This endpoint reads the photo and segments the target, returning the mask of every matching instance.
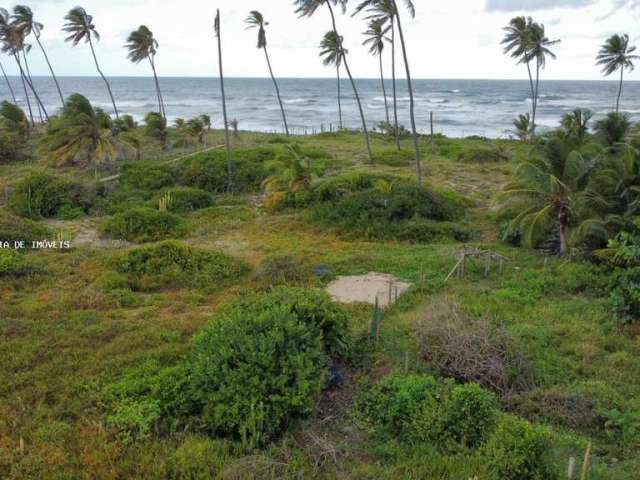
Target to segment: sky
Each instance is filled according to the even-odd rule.
[[[256,32],[245,29],[244,20],[250,10],[259,9],[269,22],[267,33],[269,52],[276,75],[282,77],[332,77],[333,70],[323,66],[318,56],[318,45],[324,33],[330,29],[330,19],[326,9],[320,9],[312,19],[298,19],[291,0],[85,0],[80,4],[91,14],[102,38],[96,49],[101,65],[107,76],[146,76],[151,74],[148,64],[135,65],[128,61],[123,46],[129,33],[141,24],[147,25],[160,43],[157,59],[157,68],[161,76],[213,76],[217,74],[217,55],[213,26],[216,7],[221,10],[225,76],[233,77],[265,77],[268,73],[263,53],[256,48]],[[554,49],[558,59],[549,62],[543,76],[547,79],[575,79],[594,80],[603,78],[594,63],[595,55],[606,37],[614,33],[628,33],[634,44],[640,44],[640,0],[414,0],[417,10],[416,19],[411,19],[405,11],[403,17],[412,74],[415,78],[526,79],[526,70],[503,53],[500,44],[504,27],[513,16],[525,14],[546,25],[548,37],[562,41]],[[58,75],[72,76],[96,74],[88,45],[81,44],[74,48],[64,42],[64,33],[60,31],[66,12],[77,4],[79,0],[32,0],[25,3],[33,9],[36,19],[45,25],[41,40]],[[344,37],[353,75],[360,78],[377,78],[378,64],[362,45],[365,20],[347,15],[338,16],[338,28]],[[40,52],[35,47],[29,57],[33,75],[46,75],[48,71]],[[7,57],[2,60],[9,73],[17,72]],[[640,81],[640,68],[626,78]],[[351,11],[358,0],[350,0]]]

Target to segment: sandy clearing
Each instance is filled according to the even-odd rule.
[[[374,272],[371,272],[366,275],[348,276],[339,277],[327,286],[327,291],[334,300],[341,303],[354,303],[359,302],[375,304],[377,297],[379,306],[385,307],[391,304],[411,287],[411,284],[399,280],[391,275]]]

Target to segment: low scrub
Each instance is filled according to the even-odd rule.
[[[155,198],[152,206],[157,208],[162,200],[166,203],[166,207],[167,211],[177,213],[186,213],[205,208],[211,207],[214,203],[214,199],[213,195],[206,191],[197,188],[183,187],[176,187],[168,190]]]
[[[181,218],[173,214],[156,210],[146,207],[137,207],[113,216],[102,225],[102,232],[107,235],[113,238],[123,239],[134,242],[149,242],[158,241],[170,238],[180,238],[185,236],[189,232],[188,224]]]
[[[72,181],[56,176],[41,172],[33,172],[17,184],[9,199],[8,204],[9,209],[17,215],[28,218],[36,219],[44,217],[49,218],[58,216],[64,212],[75,211],[83,214],[89,211],[95,201],[96,192]]]
[[[369,392],[357,406],[358,413],[380,433],[389,434],[404,441],[413,442],[425,442],[445,451],[479,447],[492,434],[499,411],[497,399],[493,393],[483,389],[476,384],[455,385],[452,381],[439,380],[427,375],[393,375],[384,379]]]
[[[35,221],[5,213],[0,213],[0,241],[12,243],[18,241],[24,241],[28,247],[32,241],[37,241],[50,239],[52,235],[52,231],[45,226]]]
[[[170,167],[149,161],[140,161],[132,163],[127,163],[123,164],[120,170],[120,176],[119,181],[121,186],[143,190],[158,190],[165,187],[169,187],[175,185],[175,175],[173,171]]]
[[[463,382],[476,382],[484,387],[497,392],[506,398],[517,392],[528,390],[534,386],[533,376],[526,357],[506,330],[495,325],[487,319],[476,319],[465,315],[458,305],[447,301],[441,301],[427,306],[416,326],[416,336],[421,355],[425,361],[440,374]]]
[[[238,279],[241,275],[248,271],[248,266],[235,258],[220,252],[193,247],[174,241],[166,241],[161,243],[130,250],[125,256],[117,261],[116,270],[128,278],[130,287],[135,290],[147,291],[160,288],[179,287],[187,286],[206,289],[216,289],[230,281]]]
[[[377,164],[392,166],[406,166],[415,161],[415,152],[412,150],[399,150],[395,148],[390,148],[383,150],[378,150],[374,152],[373,157],[374,163]]]
[[[0,278],[9,277],[21,277],[29,275],[38,271],[39,267],[35,264],[22,252],[11,249],[0,249]]]
[[[255,278],[260,282],[271,286],[280,284],[299,283],[309,279],[309,271],[296,257],[289,255],[278,255],[272,256],[266,258],[257,269],[255,273]]]
[[[619,268],[612,274],[609,287],[610,293],[610,303],[614,316],[621,322],[625,324],[634,324],[640,322],[640,267],[634,267],[630,268]]]
[[[492,148],[472,148],[474,149],[463,150],[458,156],[458,160],[462,162],[479,164],[486,163],[496,163],[509,161],[509,157],[503,150]]]

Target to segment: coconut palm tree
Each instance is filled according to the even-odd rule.
[[[250,11],[249,15],[244,22],[248,25],[248,29],[252,29],[254,28],[258,30],[257,48],[263,50],[264,52],[270,75],[273,82],[283,119],[286,135],[289,136],[289,130],[286,116],[282,100],[281,99],[279,87],[273,72],[267,48],[267,43],[265,26],[267,26],[269,22],[265,22],[263,15],[258,11]]]
[[[378,20],[371,20],[368,25],[368,30],[364,32],[366,38],[362,45],[369,46],[369,53],[374,56],[377,56],[379,60],[379,66],[382,90],[384,98],[385,111],[387,124],[390,124],[390,120],[384,76],[383,62],[382,59],[386,41],[388,40],[386,35],[390,29],[390,26],[385,26],[383,22]]]
[[[584,145],[587,139],[589,127],[589,123],[593,116],[593,114],[590,110],[578,108],[569,113],[563,115],[560,122],[560,130],[562,133],[569,141],[573,142],[576,147],[580,147]]]
[[[70,35],[64,41],[71,42],[73,47],[77,46],[83,40],[89,44],[97,71],[105,83],[113,106],[116,119],[119,119],[118,109],[108,81],[104,75],[99,65],[95,51],[92,38],[99,42],[100,36],[93,23],[93,17],[86,12],[84,8],[80,7],[73,7],[65,17],[66,22],[62,30]]]
[[[44,27],[43,24],[34,20],[34,16],[32,11],[28,6],[20,5],[14,6],[14,14],[11,21],[24,33],[25,37],[33,34],[39,47],[42,52],[55,84],[62,104],[64,107],[64,98],[57,78],[51,64],[48,56],[40,40],[41,32]]]
[[[532,121],[533,135],[535,135],[535,126],[537,109],[539,97],[539,91],[540,73],[546,66],[547,57],[552,59],[556,59],[556,55],[549,49],[554,45],[558,44],[561,40],[551,40],[546,36],[544,24],[533,23],[531,31],[531,55],[536,61],[536,72],[535,89],[533,114]]]
[[[94,173],[97,178],[99,164],[106,159],[111,159],[116,151],[116,139],[112,133],[110,117],[104,112],[93,108],[88,100],[80,94],[73,94],[68,99],[59,117],[53,120],[43,142],[43,148],[58,165],[84,161],[94,166]]]
[[[217,9],[214,25],[215,34],[217,38],[218,58],[219,74],[221,91],[225,139],[227,162],[227,172],[228,180],[227,188],[230,193],[233,189],[232,182],[232,153],[229,132],[229,124],[227,116],[226,101],[224,83],[222,52],[221,25],[220,11],[221,10]]]
[[[145,59],[149,61],[153,73],[160,114],[166,118],[166,112],[162,94],[157,74],[155,63],[155,56],[157,52],[158,44],[149,28],[142,24],[139,28],[131,33],[128,38],[125,46],[129,51],[128,58],[134,63],[139,63]]]
[[[29,76],[23,67],[20,54],[31,47],[24,42],[24,34],[13,24],[7,23],[8,13],[6,10],[0,9],[0,36],[2,40],[2,51],[11,55],[15,60],[19,70],[30,115],[32,125],[35,125],[27,88],[27,85],[32,92],[40,109],[44,114],[47,120],[49,119],[46,109],[41,101],[39,96],[35,89]]]
[[[620,78],[615,110],[618,114],[622,92],[624,73],[625,69],[633,72],[634,66],[634,61],[640,57],[633,54],[637,47],[629,45],[629,37],[626,33],[622,35],[616,34],[608,38],[601,48],[596,58],[596,64],[602,67],[602,71],[605,76],[608,76],[620,69]]]
[[[356,8],[352,16],[358,15],[361,11],[366,10],[367,14],[367,20],[372,21],[378,21],[384,24],[388,22],[391,32],[391,36],[388,40],[391,46],[391,65],[394,121],[396,148],[401,150],[400,137],[400,131],[398,119],[397,98],[396,63],[396,45],[395,6],[392,0],[363,0]]]
[[[342,63],[343,55],[342,42],[339,41],[334,31],[330,31],[325,34],[320,44],[320,55],[323,59],[323,64],[326,66],[335,66],[337,74],[337,94],[339,118],[339,127],[341,131],[343,128],[343,121],[341,95],[341,88],[340,67]],[[345,50],[344,53],[348,53]]]
[[[202,114],[201,116],[200,114],[200,119],[202,122],[205,128],[209,131],[211,130],[212,123],[211,118],[210,116],[206,114]]]
[[[342,61],[352,86],[362,122],[363,132],[368,155],[369,163],[373,163],[373,157],[369,139],[368,130],[360,97],[357,88],[347,61],[344,49],[342,48],[343,38],[339,35],[334,11],[334,7],[340,7],[344,14],[346,10],[346,5],[348,0],[293,0],[296,7],[296,13],[301,17],[312,17],[320,7],[326,6],[330,14],[332,25],[332,29],[335,34],[339,47],[341,53]]]
[[[560,253],[568,252],[571,226],[579,223],[580,219],[578,213],[584,204],[590,200],[586,191],[595,162],[589,161],[559,137],[555,136],[548,139],[541,147],[541,151],[522,163],[517,169],[515,181],[506,186],[501,196],[510,198],[520,209],[520,214],[512,221],[512,226],[521,229],[525,242],[530,246],[534,246],[548,228],[554,226],[558,231],[560,242]]]

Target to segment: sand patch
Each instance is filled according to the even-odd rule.
[[[327,291],[333,300],[342,303],[353,303],[360,302],[364,303],[375,304],[377,297],[379,306],[385,307],[391,304],[411,287],[410,283],[402,282],[391,275],[371,272],[366,275],[352,276],[345,276],[339,277],[327,286]]]

